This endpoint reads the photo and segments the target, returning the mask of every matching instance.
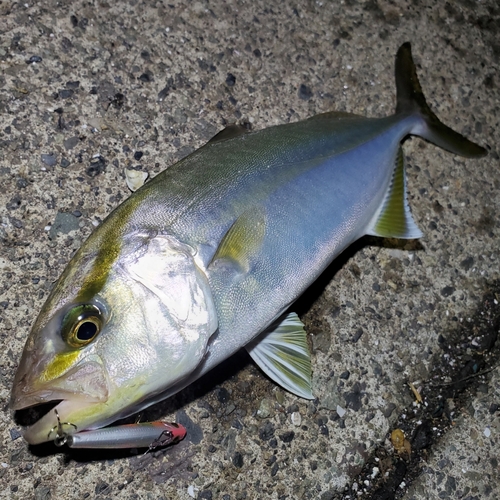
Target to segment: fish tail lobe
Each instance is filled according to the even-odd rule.
[[[487,150],[469,140],[442,123],[427,104],[418,79],[414,62],[412,56],[410,43],[406,42],[399,49],[396,56],[395,72],[397,92],[397,100],[396,113],[403,115],[417,115],[421,118],[410,134],[419,136],[450,152],[466,157],[480,157],[487,154]]]

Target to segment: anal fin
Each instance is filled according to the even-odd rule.
[[[401,148],[399,148],[396,159],[394,172],[392,180],[383,202],[380,208],[376,213],[370,224],[366,233],[370,235],[390,238],[415,239],[422,237],[424,235],[417,226],[413,219],[407,200],[405,165],[404,156]]]
[[[293,394],[306,399],[314,399],[312,392],[312,380],[311,357],[303,324],[295,313],[291,313],[281,318],[268,329],[246,346],[247,351],[259,367],[274,381]]]

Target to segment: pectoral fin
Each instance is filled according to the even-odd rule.
[[[391,238],[414,239],[422,237],[422,233],[414,221],[408,204],[406,190],[406,184],[405,163],[403,153],[400,147],[397,156],[392,180],[383,202],[380,208],[375,215],[370,224],[366,233],[370,235]]]
[[[224,260],[237,267],[239,272],[247,273],[250,269],[252,260],[261,247],[265,235],[266,227],[266,219],[265,210],[261,207],[253,207],[241,215],[233,224],[221,241],[213,258],[210,265],[219,260]]]
[[[312,382],[311,357],[303,324],[295,313],[291,313],[277,321],[267,330],[245,347],[247,351],[259,367],[274,381],[293,394],[306,399],[314,399],[311,386]]]

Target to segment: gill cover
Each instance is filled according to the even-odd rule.
[[[126,370],[137,373],[137,380],[141,380],[143,396],[161,392],[191,373],[204,357],[208,341],[217,328],[218,323],[216,311],[207,277],[196,263],[194,250],[171,235],[147,231],[132,233],[124,237],[121,254],[101,293],[112,315],[104,332],[109,329],[114,341],[114,346],[121,351],[121,356],[129,359]],[[115,362],[107,356],[106,366],[115,366]],[[117,378],[126,376],[121,372]]]
[[[164,310],[170,324],[176,333],[171,337],[180,336],[183,340],[196,344],[196,350],[205,350],[208,340],[218,327],[217,315],[210,287],[205,273],[199,268],[194,259],[195,252],[190,246],[180,242],[172,236],[161,234],[152,235],[139,233],[131,236],[126,244],[134,247],[138,239],[141,243],[134,253],[124,255],[120,264],[124,271],[134,280],[139,283],[159,300],[159,307]],[[162,335],[161,331],[166,329],[160,327],[158,335]],[[186,353],[186,358],[191,357]],[[190,359],[185,360],[188,364]]]

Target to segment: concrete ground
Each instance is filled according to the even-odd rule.
[[[331,2],[199,1],[195,2],[81,1],[0,2],[0,333],[2,341],[0,383],[0,496],[4,498],[245,499],[429,498],[499,499],[500,375],[498,365],[499,238],[499,105],[500,9],[497,1],[380,0]],[[170,401],[153,408],[145,417],[176,419],[188,427],[188,437],[178,446],[145,455],[117,452],[73,453],[50,445],[29,448],[20,436],[21,422],[7,407],[13,377],[28,332],[51,286],[71,256],[96,225],[128,195],[123,168],[135,167],[153,176],[204,143],[227,123],[249,123],[256,129],[300,119],[334,109],[375,117],[391,114],[395,106],[394,55],[404,41],[411,41],[420,79],[429,104],[443,121],[489,149],[488,157],[475,161],[453,156],[417,138],[406,141],[409,197],[416,221],[426,236],[419,242],[362,240],[339,259],[296,305],[313,342],[315,401],[308,402],[282,392],[242,353]]]

